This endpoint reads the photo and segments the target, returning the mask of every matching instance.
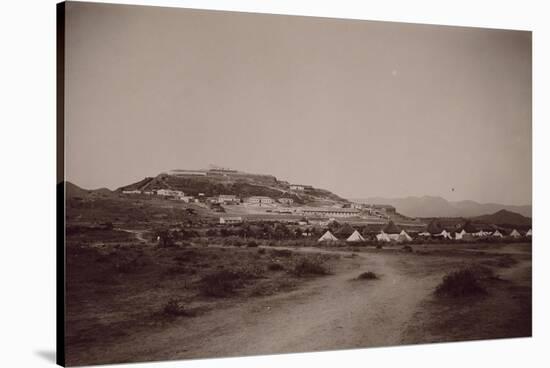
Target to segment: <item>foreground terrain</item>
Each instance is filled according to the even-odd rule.
[[[531,245],[526,243],[502,244],[418,244],[408,248],[396,245],[378,249],[371,247],[283,247],[273,243],[249,242],[247,247],[235,247],[216,241],[185,244],[168,248],[158,248],[138,231],[101,230],[89,237],[118,239],[109,243],[87,239],[84,247],[82,237],[68,238],[67,259],[67,356],[69,365],[76,365],[212,357],[354,348],[435,342],[531,336]],[[476,285],[481,292],[458,296],[440,295],[435,292],[445,276],[457,269],[475,269]],[[360,277],[369,270],[370,277]]]

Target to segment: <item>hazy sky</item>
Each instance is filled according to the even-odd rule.
[[[68,3],[66,25],[66,179],[86,188],[108,187],[112,189],[173,168],[204,168],[213,163],[250,172],[272,174],[284,180],[325,188],[345,197],[436,195],[452,200],[468,199],[509,204],[531,204],[531,132],[531,32],[527,32],[361,21],[98,4]]]

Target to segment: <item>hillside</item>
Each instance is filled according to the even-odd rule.
[[[287,182],[278,180],[274,176],[266,175],[249,174],[241,172],[221,174],[216,173],[205,176],[183,176],[169,175],[164,173],[153,177],[145,178],[135,183],[122,187],[116,190],[145,190],[168,189],[180,190],[189,195],[196,196],[201,193],[208,197],[223,194],[234,194],[241,197],[258,196],[266,196],[274,198],[288,197],[293,198],[296,203],[303,204],[324,204],[345,203],[349,201],[327,190],[316,188],[312,188],[305,191],[291,191]]]
[[[66,198],[79,198],[83,199],[91,197],[107,197],[113,195],[113,192],[106,188],[101,188],[93,190],[84,189],[72,183],[67,181],[65,184],[65,192]]]
[[[471,219],[479,222],[489,223],[503,226],[507,225],[511,226],[530,227],[531,225],[531,218],[528,218],[517,213],[505,210],[501,210],[493,214],[478,216]]]
[[[396,207],[397,211],[405,215],[412,217],[473,217],[498,212],[496,211],[505,210],[518,213],[526,217],[531,217],[531,213],[532,209],[530,205],[521,206],[507,205],[492,203],[480,203],[473,201],[460,201],[452,202],[440,197],[427,196],[415,197],[393,198],[374,197],[354,200],[361,203],[378,204],[388,204]]]

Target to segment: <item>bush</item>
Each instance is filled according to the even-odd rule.
[[[402,247],[403,251],[408,252],[413,252],[413,250],[411,246],[410,245],[406,245]]]
[[[377,243],[376,245],[376,249],[382,249],[383,248],[383,244],[381,243]]]
[[[277,263],[271,263],[270,265],[269,263],[268,269],[272,271],[279,271],[284,270],[284,268],[281,264]]]
[[[163,309],[164,314],[170,315],[173,316],[185,316],[190,317],[195,315],[195,313],[191,310],[186,308],[184,303],[175,298],[171,298],[165,305]]]
[[[326,275],[330,274],[330,272],[324,261],[321,257],[309,258],[301,258],[296,262],[292,271],[296,276],[300,277],[310,275]]]
[[[482,268],[478,269],[467,268],[451,272],[445,276],[440,284],[436,287],[435,294],[438,296],[463,297],[475,295],[482,295],[487,293],[484,287],[480,284],[479,279],[481,277],[481,273],[486,273]]]
[[[357,279],[366,280],[378,279],[378,277],[374,272],[368,271],[360,274],[357,278]]]
[[[257,241],[251,240],[249,242],[248,240],[247,247],[258,247],[258,243],[255,242]]]
[[[274,256],[285,257],[291,257],[292,255],[292,251],[285,249],[280,249],[282,250],[276,249],[272,251],[272,252]]]
[[[205,276],[204,276],[201,281],[200,289],[204,295],[216,297],[226,297],[230,296],[236,292],[236,290],[244,286],[248,280],[260,277],[259,276],[259,270],[249,271],[240,270],[236,271],[228,270],[221,270]]]

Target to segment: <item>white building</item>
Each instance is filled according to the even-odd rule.
[[[300,212],[304,215],[307,216],[332,217],[348,217],[359,216],[360,212],[359,210],[348,208],[341,208],[321,207],[316,208],[302,208]]]
[[[141,194],[141,191],[137,190],[123,190],[122,193],[125,194]]]
[[[243,222],[242,217],[220,217],[219,219],[219,223],[222,224],[239,224]]]
[[[313,187],[309,185],[294,184],[290,184],[290,190],[300,191],[304,191],[310,189],[314,188]]]
[[[223,194],[218,196],[217,202],[221,204],[227,204],[238,203],[239,201],[239,200],[236,195]]]
[[[275,201],[271,198],[266,196],[255,196],[247,198],[247,202],[251,204],[255,204],[259,205],[266,204],[273,204],[274,202]]]
[[[279,198],[278,201],[279,202],[283,204],[290,205],[292,205],[294,201],[292,198]]]
[[[181,191],[177,190],[165,189],[159,189],[155,192],[160,196],[175,197],[181,197],[185,196],[185,193]]]

